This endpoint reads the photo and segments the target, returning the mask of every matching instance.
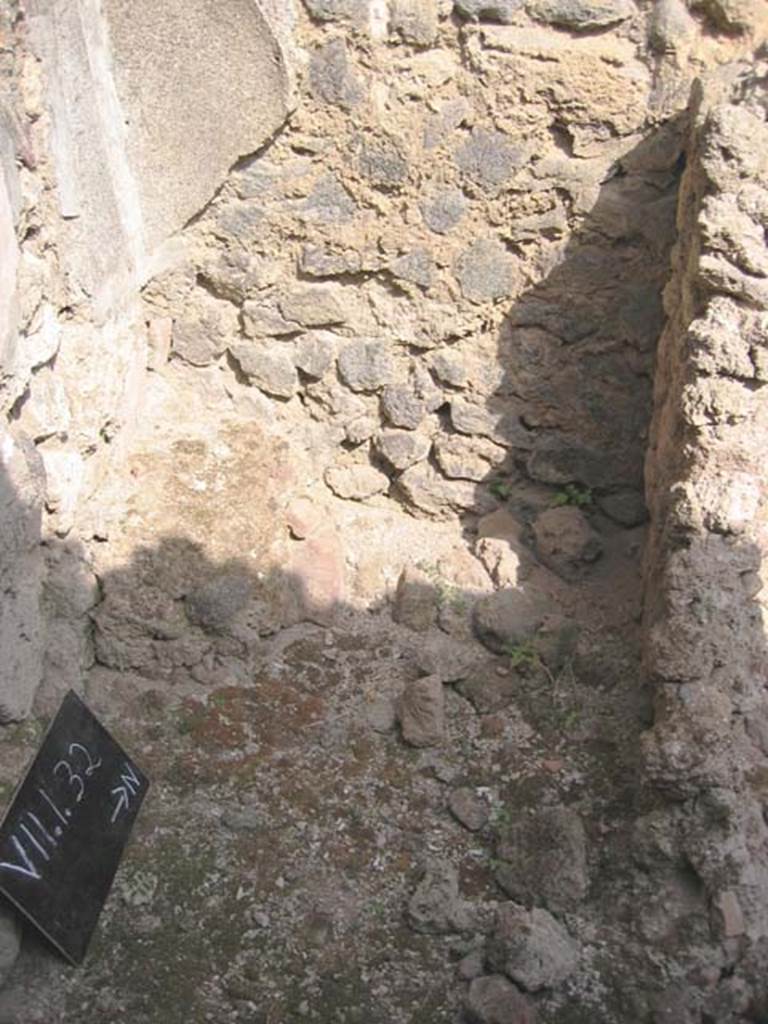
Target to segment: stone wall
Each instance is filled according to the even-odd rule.
[[[290,103],[290,76],[283,48],[257,3],[244,0],[213,12],[209,4],[164,5],[160,23],[156,4],[132,5],[130,20],[123,4],[101,6],[85,0],[70,4],[31,0],[4,5],[1,16],[0,149],[0,402],[11,434],[3,434],[4,452],[35,452],[36,486],[33,493],[17,471],[2,481],[4,517],[12,522],[13,493],[37,525],[37,544],[46,536],[53,564],[52,577],[79,576],[82,560],[77,519],[116,462],[141,412],[149,349],[138,289],[174,248],[173,237],[212,197],[232,163],[258,148],[284,120]],[[28,573],[15,551],[12,525],[2,568],[4,591],[13,596],[19,572],[24,607],[3,624],[4,652],[14,629],[22,629],[35,656],[4,654],[2,708],[13,718],[28,712],[43,662],[41,605],[60,609],[49,622],[53,663],[66,682],[77,682],[85,661],[87,621],[75,585],[70,600],[60,593],[61,580],[43,593],[41,566]],[[285,37],[285,17],[275,18],[276,29]],[[60,569],[61,547],[66,548],[67,570]],[[30,533],[24,537],[24,552],[34,542]],[[226,114],[234,105],[241,112],[236,119]]]
[[[23,719],[35,698],[44,713],[95,664],[93,694],[102,686],[248,688],[258,659],[276,658],[287,627],[329,628],[345,614],[382,612],[390,660],[380,672],[406,685],[397,705],[402,734],[432,706],[463,696],[499,739],[514,701],[529,715],[522,736],[556,733],[546,772],[561,772],[571,713],[585,716],[585,762],[571,762],[550,799],[552,873],[540,878],[538,798],[508,788],[510,820],[495,825],[496,880],[514,901],[552,905],[565,925],[533,911],[541,935],[573,933],[553,978],[520,982],[558,1022],[591,993],[610,1020],[725,1021],[765,1016],[766,839],[761,800],[768,752],[762,607],[765,491],[760,461],[765,422],[768,187],[764,65],[751,62],[768,30],[768,14],[757,0],[354,0],[165,2],[27,0],[0,10],[0,638],[0,717]],[[470,1018],[489,1024],[512,990],[526,1015],[534,1003],[486,967],[519,981],[502,954],[528,913],[508,903],[469,994]],[[656,716],[643,741],[645,775],[638,786],[635,747],[641,721],[637,563],[649,516],[642,639]],[[545,686],[548,721],[524,704],[532,677]]]
[[[656,408],[646,471],[652,527],[647,556],[645,654],[656,695],[656,722],[644,741],[648,780],[678,805],[668,819],[668,837],[701,879],[711,910],[713,936],[720,942],[721,984],[690,979],[667,994],[672,1006],[707,1009],[717,1021],[746,1007],[766,1013],[764,949],[768,933],[765,893],[768,880],[768,836],[763,811],[768,748],[766,726],[765,554],[768,546],[764,449],[768,421],[765,350],[768,339],[768,250],[765,241],[768,182],[765,66],[734,66],[697,89],[687,167],[681,193],[674,274],[666,295],[668,321],[660,345],[656,376]]]

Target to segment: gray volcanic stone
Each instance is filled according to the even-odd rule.
[[[530,478],[549,484],[579,483],[591,488],[613,489],[622,484],[634,485],[636,480],[642,486],[642,460],[633,453],[626,453],[620,450],[605,451],[578,446],[553,443],[549,445],[543,445],[532,452],[527,461],[527,470]]]
[[[422,879],[409,902],[407,914],[409,923],[415,932],[430,934],[442,934],[469,930],[473,924],[469,906],[460,898],[458,872],[454,866],[445,861],[435,860],[428,864]]]
[[[325,174],[318,179],[312,191],[303,203],[301,208],[303,218],[317,223],[334,224],[346,223],[352,219],[357,211],[357,206],[349,193],[333,174]]]
[[[493,969],[501,971],[527,991],[534,992],[546,988],[554,988],[566,979],[576,967],[579,956],[579,947],[563,926],[545,910],[538,908],[529,910],[515,903],[507,903],[500,907],[497,914],[496,928],[488,947],[488,962]]]
[[[454,7],[457,13],[465,17],[479,20],[504,24],[513,24],[514,16],[523,6],[523,0],[456,0]]]
[[[648,513],[643,496],[639,491],[631,490],[627,490],[597,498],[597,503],[600,509],[613,521],[629,528],[637,526],[646,521],[648,517]]]
[[[535,1008],[529,999],[521,993],[519,989],[502,975],[491,975],[476,978],[471,982],[465,1007],[467,1018],[470,1024],[536,1024],[537,1016]]]
[[[438,234],[446,234],[458,224],[467,210],[468,202],[463,192],[456,188],[445,188],[434,193],[422,202],[420,209],[424,220],[429,229]]]
[[[482,515],[496,507],[496,500],[476,483],[464,480],[450,480],[441,475],[436,469],[424,460],[404,471],[398,479],[399,488],[411,505],[425,513],[445,519],[455,511],[469,511]]]
[[[469,382],[469,374],[465,363],[459,356],[450,354],[446,352],[438,352],[432,357],[431,366],[435,374],[440,381],[453,387],[464,388]]]
[[[526,9],[530,16],[537,20],[545,23],[576,30],[588,30],[608,27],[631,17],[638,12],[631,0],[527,0]]]
[[[249,382],[268,394],[283,398],[291,398],[299,389],[299,380],[295,365],[287,352],[260,344],[243,342],[231,345],[229,350]]]
[[[388,343],[383,340],[362,338],[349,343],[341,352],[338,359],[338,367],[341,378],[353,391],[374,391],[390,382],[394,372],[393,364]]]
[[[535,600],[530,594],[517,589],[509,589],[499,590],[482,598],[475,604],[473,616],[475,630],[479,640],[491,651],[499,654],[503,653],[512,645],[527,641],[539,629],[545,614],[545,609],[541,602]]]
[[[436,38],[438,27],[438,16],[436,0],[390,0],[390,19],[389,24],[390,30],[397,32],[403,40],[418,46],[430,46]]]
[[[403,184],[408,176],[408,164],[394,141],[387,137],[381,137],[372,139],[364,138],[360,146],[359,165],[361,173],[375,186],[385,190],[395,188]]]
[[[424,401],[417,396],[412,389],[404,385],[390,385],[383,390],[382,397],[382,410],[385,417],[393,426],[409,429],[416,429],[423,421],[426,411]]]
[[[475,128],[466,142],[456,152],[455,159],[457,166],[473,181],[486,191],[495,192],[506,182],[524,157],[524,151],[521,147],[513,145],[503,133],[493,130]]]
[[[316,331],[303,335],[297,342],[294,360],[296,367],[308,376],[314,379],[320,379],[331,367],[335,358],[337,339],[331,332]]]
[[[253,589],[252,583],[245,573],[227,572],[214,577],[192,590],[185,598],[185,611],[191,622],[206,629],[217,631],[226,627],[249,602]]]
[[[427,457],[430,449],[430,439],[411,431],[393,430],[384,432],[376,439],[375,446],[376,450],[393,469],[400,471],[404,470]]]
[[[509,296],[513,289],[513,275],[511,259],[505,248],[497,239],[479,239],[467,248],[458,258],[454,269],[464,297],[475,303],[492,301]]]
[[[588,519],[579,508],[570,505],[547,509],[536,518],[533,527],[537,554],[542,562],[565,579],[576,579],[601,556],[603,549],[602,542],[590,525]]]
[[[389,271],[394,277],[416,285],[424,289],[431,287],[434,279],[435,264],[431,254],[426,248],[417,248],[394,260],[389,266]]]
[[[327,103],[349,110],[360,103],[364,95],[364,90],[359,80],[349,67],[346,45],[343,39],[336,37],[315,51],[310,61],[309,76],[310,89],[314,97]]]
[[[470,831],[477,831],[483,828],[489,819],[489,804],[472,789],[468,787],[463,787],[453,791],[450,795],[448,801],[448,806],[453,816]]]
[[[328,287],[315,286],[303,290],[290,293],[281,300],[279,304],[281,313],[286,319],[308,327],[320,326],[343,323],[346,319],[346,314],[336,296]]]
[[[345,20],[366,21],[368,14],[368,0],[304,0],[304,4],[311,16],[319,21],[332,22]]]
[[[397,711],[403,737],[406,743],[415,747],[428,747],[440,745],[445,738],[445,724],[444,691],[441,679],[437,676],[429,676],[408,683],[398,702]]]
[[[357,273],[361,268],[361,259],[359,254],[354,251],[337,252],[319,246],[307,244],[303,247],[301,253],[299,261],[299,268],[301,272],[309,276],[318,278],[331,277]]]
[[[554,912],[573,910],[586,896],[588,885],[586,842],[584,827],[578,814],[564,806],[538,810],[533,814],[524,815],[501,830],[497,849],[498,863],[495,877],[503,889],[515,900],[542,904]]]

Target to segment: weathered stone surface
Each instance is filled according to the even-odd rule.
[[[469,930],[473,926],[468,905],[461,899],[459,891],[458,871],[450,863],[443,861],[435,861],[428,864],[422,879],[408,904],[408,922],[415,931],[428,934],[442,934]]]
[[[253,593],[253,584],[245,573],[228,572],[219,575],[199,585],[185,597],[185,609],[189,620],[205,629],[217,631],[225,629],[247,605]]]
[[[398,702],[397,709],[398,716],[404,741],[413,747],[428,747],[440,745],[445,740],[445,722],[444,693],[442,681],[436,675],[408,683]]]
[[[434,449],[437,462],[443,473],[450,478],[477,481],[487,480],[492,471],[502,465],[508,457],[506,449],[485,438],[479,437],[467,437],[458,435],[440,437],[435,443]]]
[[[264,338],[289,336],[298,332],[300,328],[297,322],[288,322],[274,306],[264,305],[255,301],[246,301],[242,311],[243,331],[247,337]]]
[[[303,540],[316,531],[327,520],[327,511],[308,497],[298,497],[286,508],[286,522],[292,536],[297,539]]]
[[[579,815],[564,806],[537,810],[535,814],[528,814],[506,826],[500,832],[497,852],[499,861],[496,871],[497,881],[512,898],[524,902],[537,902],[555,912],[572,910],[584,899],[588,886],[586,839],[584,828]]]
[[[428,631],[437,619],[437,596],[434,583],[423,569],[413,566],[408,566],[401,572],[396,589],[393,612],[394,621],[420,632]]]
[[[636,486],[642,483],[642,464],[638,454],[629,450],[603,451],[576,445],[549,444],[537,447],[531,454],[527,463],[528,474],[534,479],[549,484],[579,483],[591,488],[614,489],[620,486]]]
[[[236,315],[229,304],[210,300],[192,318],[176,320],[173,325],[171,340],[171,352],[179,358],[195,366],[205,366],[215,361],[225,350],[237,330]]]
[[[368,0],[303,0],[310,15],[320,21],[329,22],[348,20],[363,23],[368,17]]]
[[[332,366],[335,360],[338,338],[330,332],[314,331],[303,335],[297,340],[294,360],[296,367],[309,377],[319,380]]]
[[[318,526],[305,541],[295,546],[288,564],[288,574],[299,590],[298,601],[301,618],[327,627],[333,624],[346,596],[346,578],[343,546],[333,523],[326,522]]]
[[[396,427],[414,430],[422,423],[426,413],[425,403],[415,392],[411,387],[404,385],[390,385],[383,390],[381,398],[382,411],[387,421]]]
[[[41,600],[43,573],[41,538],[42,507],[45,494],[45,476],[40,458],[30,440],[0,430],[0,591],[3,595],[0,613],[0,720],[21,720],[28,714],[42,677],[43,647]]]
[[[391,430],[383,432],[377,439],[375,445],[376,450],[393,469],[400,471],[404,470],[426,458],[430,451],[431,443],[428,438],[410,431]]]
[[[566,28],[581,30],[590,30],[607,27],[632,17],[637,11],[631,0],[527,0],[526,7],[529,14],[536,20]]]
[[[461,398],[452,398],[450,405],[451,424],[456,431],[463,434],[484,436],[501,445],[525,449],[530,449],[532,442],[530,432],[523,427],[520,421],[520,409],[516,402],[504,402],[492,399],[481,404]]]
[[[498,240],[489,238],[476,241],[465,250],[457,260],[454,269],[464,297],[475,303],[493,301],[510,296],[514,288],[513,261],[502,244]]]
[[[475,545],[475,552],[485,566],[497,586],[504,588],[516,588],[522,583],[530,568],[530,555],[522,539],[524,526],[506,509],[502,508],[483,519],[478,528],[478,539]]]
[[[205,265],[202,276],[207,285],[216,295],[236,303],[241,303],[271,283],[269,271],[262,260],[239,250],[222,252],[218,257]]]
[[[436,112],[425,119],[423,138],[424,148],[428,150],[442,145],[456,128],[471,119],[472,111],[472,106],[463,96],[441,102]]]
[[[492,969],[502,972],[527,991],[534,992],[544,988],[554,988],[564,981],[575,969],[579,956],[579,947],[563,926],[545,910],[535,907],[530,911],[515,903],[505,903],[498,909],[495,931],[489,943],[488,960]]]
[[[499,190],[508,180],[516,168],[523,162],[525,153],[520,147],[513,145],[503,133],[493,130],[477,128],[472,131],[470,138],[457,151],[455,157],[457,166],[473,182],[486,191],[493,193]]]
[[[536,1024],[537,1016],[533,1003],[514,985],[502,975],[492,975],[475,978],[471,983],[466,1003],[466,1013],[471,1024]]]
[[[352,219],[357,211],[357,206],[351,195],[334,174],[328,173],[319,177],[311,192],[301,205],[301,215],[305,220],[323,224],[345,224]]]
[[[462,219],[468,208],[468,202],[462,191],[456,188],[444,188],[433,193],[423,201],[420,207],[424,221],[431,231],[441,235],[446,234],[456,227]]]
[[[395,371],[388,342],[382,339],[368,339],[362,338],[345,345],[338,358],[339,373],[342,379],[352,390],[361,392],[377,390],[390,382]]]
[[[465,363],[460,356],[447,352],[437,352],[432,356],[431,365],[435,374],[440,381],[453,387],[462,388],[466,387],[469,382],[469,374]]]
[[[314,97],[327,103],[346,109],[350,109],[358,105],[364,97],[364,90],[361,82],[350,66],[348,58],[346,45],[343,38],[335,38],[316,50],[311,58],[309,71],[310,88]]]
[[[696,6],[701,6],[707,13],[716,25],[727,30],[744,31],[749,29],[757,23],[759,6],[757,0],[703,0]]]
[[[562,506],[549,509],[539,515],[534,522],[533,527],[537,554],[542,562],[565,579],[576,579],[602,555],[603,546],[599,537],[590,525],[588,519],[580,509],[572,506]]]
[[[379,416],[367,415],[356,416],[345,425],[345,438],[354,445],[358,445],[371,439],[376,434],[380,427]]]
[[[484,956],[482,950],[474,950],[462,958],[457,967],[457,974],[463,980],[470,981],[481,976],[484,970]]]
[[[402,37],[404,41],[420,46],[430,46],[436,38],[438,26],[438,16],[436,0],[393,0],[390,6],[390,30],[395,32]]]
[[[652,47],[658,52],[674,52],[681,44],[689,40],[696,31],[696,23],[683,0],[660,0],[654,7],[651,20],[649,34],[649,41]]]
[[[496,592],[481,599],[475,606],[473,614],[475,630],[480,641],[494,653],[504,653],[512,646],[529,640],[540,626],[545,614],[545,610],[541,602],[534,599],[524,586],[517,590],[509,589]]]
[[[404,184],[408,176],[408,163],[393,139],[387,136],[364,138],[360,144],[359,167],[362,174],[372,185],[384,190],[396,189]]]
[[[241,342],[229,346],[229,351],[249,381],[268,394],[283,398],[290,398],[297,392],[299,385],[298,375],[290,355],[279,347],[276,348],[253,342]]]
[[[416,285],[424,289],[429,289],[433,283],[435,270],[434,261],[428,249],[419,247],[399,257],[390,263],[389,270],[393,277]]]
[[[453,816],[470,831],[478,831],[486,825],[489,819],[489,809],[487,801],[472,789],[467,787],[462,787],[451,792],[448,799],[448,806]]]
[[[640,525],[648,519],[648,513],[643,496],[640,492],[633,490],[626,490],[612,494],[598,497],[597,504],[602,511],[611,519],[618,524],[631,528]]]
[[[495,22],[501,24],[513,24],[515,15],[522,9],[524,0],[455,0],[454,7],[457,12],[463,16],[481,21]]]
[[[406,470],[398,479],[398,484],[403,494],[415,507],[428,514],[443,517],[459,510],[476,512],[480,514],[490,511],[496,504],[494,497],[473,482],[461,480],[447,480],[425,461]]]
[[[279,307],[284,318],[307,327],[317,327],[343,323],[346,319],[346,313],[336,292],[324,287],[314,287],[290,293],[280,300]]]
[[[430,632],[428,636],[420,637],[414,651],[414,659],[420,672],[425,675],[436,675],[447,683],[456,682],[467,677],[477,661],[477,652],[473,645],[446,635],[441,632]],[[432,613],[430,623],[434,619],[437,597],[434,587],[430,589]]]
[[[361,501],[387,491],[390,484],[389,478],[383,473],[371,465],[362,464],[346,466],[334,466],[329,468],[324,475],[325,482],[332,491],[338,496],[345,499]]]
[[[339,251],[314,245],[304,245],[300,254],[299,265],[301,272],[309,276],[319,278],[340,276],[357,273],[361,268],[361,257],[356,251],[352,250]]]

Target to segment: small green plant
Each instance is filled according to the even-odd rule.
[[[460,589],[442,578],[439,568],[434,564],[421,561],[417,563],[417,567],[423,571],[435,588],[435,601],[439,609],[447,608],[460,614],[467,610],[467,599]]]
[[[490,493],[501,500],[507,500],[512,493],[512,487],[510,483],[503,478],[498,478],[490,482],[489,487]]]
[[[539,666],[542,663],[534,641],[530,639],[518,642],[507,642],[503,648],[503,652],[509,659],[511,668],[530,668]]]
[[[552,501],[552,507],[573,506],[580,508],[589,507],[593,504],[593,495],[591,489],[577,484],[566,484],[564,488],[556,493]]]

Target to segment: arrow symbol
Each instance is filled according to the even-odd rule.
[[[127,786],[123,785],[112,789],[111,794],[118,794],[118,800],[112,815],[111,823],[114,823],[122,810],[127,810],[130,802],[129,790]]]

